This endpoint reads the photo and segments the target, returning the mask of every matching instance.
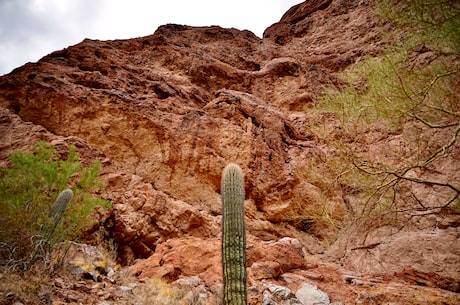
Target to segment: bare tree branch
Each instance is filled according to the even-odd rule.
[[[455,143],[460,132],[460,122],[459,122],[451,138],[450,142],[443,146],[439,149],[422,164],[421,163],[420,167],[424,167],[435,160],[441,156],[445,155],[448,149],[452,147]]]

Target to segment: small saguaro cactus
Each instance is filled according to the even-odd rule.
[[[228,164],[223,171],[222,180],[221,191],[223,211],[222,230],[222,259],[224,282],[224,305],[247,305],[246,277],[246,252],[245,254],[246,243],[244,217],[244,198],[245,198],[243,173],[240,167],[235,164]]]
[[[48,217],[54,217],[54,222],[53,227],[50,232],[50,235],[55,230],[61,219],[66,209],[68,204],[72,198],[73,196],[73,191],[70,189],[66,189],[60,193],[51,208],[49,212]]]

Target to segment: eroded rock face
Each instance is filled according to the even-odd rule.
[[[142,277],[162,277],[174,281],[180,277],[197,275],[204,280],[207,285],[213,285],[222,282],[221,247],[221,238],[213,238],[205,239],[194,237],[171,239],[163,243],[156,249],[155,253],[145,260],[140,260],[130,267],[130,272]],[[251,236],[247,242],[248,285],[255,285],[261,280],[277,279],[281,274],[289,272],[295,269],[306,269],[303,251],[303,246],[298,239],[284,238],[277,241],[265,242]]]
[[[399,278],[415,283],[417,277],[420,284],[431,287],[438,287],[455,292],[459,292],[460,282],[458,275],[460,241],[458,237],[458,228],[454,223],[454,227],[448,226],[433,227],[429,229],[409,230],[402,230],[395,232],[391,227],[385,227],[372,231],[368,234],[364,244],[359,236],[364,236],[360,233],[347,233],[356,234],[356,238],[347,238],[348,246],[336,253],[346,238],[342,239],[328,250],[329,254],[334,255],[340,254],[343,258],[341,263],[347,268],[365,274],[374,273],[388,275],[394,274]]]
[[[174,81],[169,85],[151,81],[152,90],[142,98],[137,92],[124,91],[113,85],[108,89],[81,87],[80,83],[75,84],[74,72],[62,74],[62,70],[51,77],[35,77],[23,92],[35,91],[36,97],[16,92],[17,82],[5,79],[3,103],[24,118],[44,126],[54,133],[81,137],[112,159],[143,178],[157,188],[189,202],[202,202],[210,207],[214,201],[214,195],[218,189],[221,170],[231,160],[237,161],[247,173],[247,187],[249,196],[254,198],[259,209],[271,201],[278,202],[288,195],[294,184],[290,168],[288,151],[298,140],[302,140],[302,134],[284,113],[249,93],[228,90],[218,91],[214,98],[205,94],[199,102],[209,100],[201,105],[190,99],[187,86],[194,86],[189,82],[182,86]],[[277,195],[269,200],[265,199],[269,193]],[[26,73],[31,66],[26,66],[21,72]],[[82,44],[92,45],[96,43],[87,41]],[[71,66],[63,68],[74,70]]]
[[[109,197],[114,203],[114,210],[106,223],[121,244],[130,245],[125,257],[146,257],[155,249],[156,239],[162,241],[166,236],[197,235],[208,237],[210,228],[215,233],[217,225],[201,214],[220,214],[219,188],[221,171],[228,162],[236,162],[244,169],[247,196],[255,206],[262,220],[282,221],[279,210],[272,207],[284,204],[283,211],[290,208],[285,203],[289,197],[299,198],[306,197],[292,168],[293,150],[307,140],[301,124],[297,124],[290,114],[280,109],[270,98],[276,92],[271,88],[265,89],[265,83],[275,80],[289,79],[302,75],[306,65],[298,59],[289,57],[277,57],[264,47],[262,41],[249,33],[215,27],[197,28],[168,25],[159,29],[154,35],[132,40],[108,42],[86,40],[76,46],[51,54],[36,64],[29,64],[2,78],[0,103],[24,119],[43,126],[54,134],[81,138],[111,160],[113,164],[140,177],[145,185],[139,188],[128,180],[115,182],[117,173],[107,176],[111,189]],[[175,223],[183,220],[164,212],[177,200],[181,207],[176,210],[187,214],[184,227]],[[169,228],[159,219],[145,213],[168,216]],[[164,211],[154,211],[148,207],[165,206]],[[267,93],[260,97],[250,92],[260,93],[262,89]],[[225,56],[226,53],[247,55]],[[227,48],[233,51],[224,53]]]

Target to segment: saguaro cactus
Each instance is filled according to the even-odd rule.
[[[244,180],[241,168],[235,164],[228,164],[223,172],[221,190],[223,211],[222,230],[222,260],[224,280],[224,305],[247,305],[246,277],[246,256],[245,249],[246,245],[244,215],[244,200],[245,196],[244,187]]]
[[[48,216],[50,217],[54,217],[54,222],[53,227],[50,231],[50,235],[55,230],[61,219],[66,209],[68,204],[72,198],[73,197],[73,193],[71,189],[66,189],[60,193],[54,203],[49,212]]]

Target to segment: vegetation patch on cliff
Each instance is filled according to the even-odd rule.
[[[455,1],[436,2],[425,0],[410,0],[401,2],[389,0],[378,3],[378,13],[394,25],[395,30],[387,34],[393,36],[395,42],[377,57],[363,58],[340,75],[349,85],[343,90],[332,89],[318,99],[312,110],[316,112],[318,121],[309,126],[310,132],[320,141],[325,142],[333,153],[329,154],[327,162],[319,158],[315,162],[323,168],[314,179],[327,184],[327,188],[337,190],[330,195],[335,196],[340,192],[354,221],[364,221],[367,228],[389,225],[401,228],[411,219],[439,213],[458,213],[459,208],[460,184],[459,178],[446,162],[458,158],[459,152],[460,114],[458,84],[460,77],[460,5]],[[327,131],[321,124],[321,117],[332,117],[338,126]]]

